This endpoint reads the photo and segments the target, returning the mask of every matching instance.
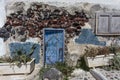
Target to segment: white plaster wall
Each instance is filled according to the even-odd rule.
[[[51,5],[54,5],[60,7],[66,7],[71,8],[71,5],[77,7],[75,6],[80,7],[82,7],[78,5],[82,2],[86,2],[84,3],[88,2],[86,3],[102,4],[107,5],[110,7],[108,8],[113,8],[120,9],[119,5],[120,7],[119,3],[120,5],[120,0],[5,0],[7,6],[10,5],[12,5],[12,3],[17,2],[21,2],[22,1],[26,3],[24,4],[29,4],[31,2],[37,2],[35,1],[47,3]],[[4,14],[6,13],[2,11],[6,11],[3,9],[5,9],[3,3],[0,3],[0,8],[1,12],[0,13],[0,19],[1,17],[0,21],[1,19],[0,23],[2,21],[4,21],[5,17],[2,16],[6,16]],[[69,48],[71,53],[76,53],[77,54],[78,52],[78,56],[80,51],[78,51],[80,50],[76,51],[77,48],[75,47],[74,48],[72,44],[71,48]],[[2,45],[0,47],[1,52],[0,50],[0,55],[4,55],[1,53],[5,51],[1,51],[4,50],[4,46]],[[89,10],[90,10],[91,5],[90,7],[89,4],[87,8],[85,7],[83,8],[85,8]],[[0,44],[2,44],[2,41],[1,39],[0,43],[1,42]],[[5,2],[4,1],[4,0],[0,0],[1,1]],[[10,11],[10,8],[7,9]],[[81,47],[82,46],[77,46],[77,47]],[[32,39],[28,40],[28,41],[32,41],[30,40]],[[2,23],[1,25],[3,25]],[[84,46],[83,47],[84,49]]]
[[[6,53],[6,46],[3,39],[1,37],[0,40],[0,57],[5,55]]]
[[[4,0],[0,0],[0,28],[4,26],[2,25],[4,25],[6,20],[6,16],[5,5]]]
[[[7,3],[12,2],[16,2],[17,1],[18,2],[23,1],[28,2],[32,2],[36,1],[41,2],[52,4],[58,6],[67,6],[72,5],[76,3],[85,2],[89,3],[102,4],[108,5],[113,8],[120,9],[119,5],[120,7],[119,3],[120,5],[120,0],[6,0]]]
[[[6,13],[5,8],[5,4],[4,0],[0,0],[0,27],[1,29],[4,25],[6,20]],[[6,54],[6,50],[4,41],[1,37],[0,39],[0,57]]]
[[[18,1],[33,1],[46,2],[65,2],[70,3],[83,2],[95,3],[106,4],[114,4],[115,5],[120,3],[120,0],[6,0],[6,2],[10,2],[13,1],[11,2]]]

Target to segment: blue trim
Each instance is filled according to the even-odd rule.
[[[30,53],[30,50],[34,43],[36,47],[32,56],[31,57],[36,59],[35,62],[36,63],[38,64],[40,60],[40,48],[41,46],[39,44],[30,42],[21,42],[23,43],[19,42],[14,42],[16,43],[11,43],[9,44],[10,52],[11,57],[15,55],[14,51],[15,52],[17,51],[15,50],[20,50],[21,49],[23,53],[27,53],[26,54]]]

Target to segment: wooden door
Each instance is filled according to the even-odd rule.
[[[47,29],[48,28],[44,29],[44,60],[45,64],[53,64],[57,62],[62,62],[64,58],[63,59],[64,55],[64,30],[62,29],[49,29],[51,28]]]

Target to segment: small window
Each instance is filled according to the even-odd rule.
[[[96,34],[99,35],[120,35],[120,13],[110,12],[108,12],[104,13],[98,12],[96,14]]]

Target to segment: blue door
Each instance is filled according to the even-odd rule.
[[[62,62],[64,58],[63,59],[64,55],[64,29],[55,29],[48,28],[44,29],[44,60],[45,64],[54,64],[56,62]]]

